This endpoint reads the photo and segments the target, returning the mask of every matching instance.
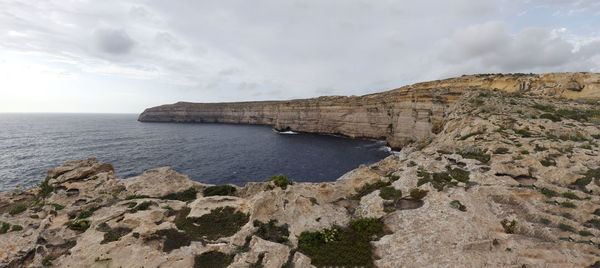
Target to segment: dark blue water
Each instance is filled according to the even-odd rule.
[[[194,180],[206,183],[217,184],[231,183],[241,185],[251,181],[262,181],[272,175],[282,173],[296,181],[308,181],[312,182],[331,181],[362,164],[371,164],[389,155],[383,143],[369,140],[356,140],[324,135],[306,134],[290,135],[278,134],[268,126],[212,124],[141,123],[136,121],[138,115],[90,114],[0,114],[0,191],[12,190],[17,185],[28,185],[43,180],[47,171],[67,161],[93,157],[114,165],[117,177],[124,178],[139,175],[145,170],[160,166],[171,166],[174,170],[188,175]]]

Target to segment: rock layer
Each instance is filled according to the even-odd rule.
[[[461,93],[466,90],[485,89],[491,90],[496,89],[511,92],[519,91],[547,97],[586,98],[600,97],[600,74],[580,73],[553,73],[537,75],[514,74],[510,75],[472,75],[442,80],[420,83],[380,93],[361,96],[334,96],[284,101],[245,102],[229,103],[193,103],[183,102],[146,109],[139,117],[138,121],[149,122],[201,122],[272,125],[278,130],[290,130],[317,133],[339,134],[351,137],[366,137],[386,140],[394,148],[399,148],[412,141],[432,136],[432,126],[439,124],[447,115],[451,106],[456,102]]]
[[[404,146],[401,151],[368,167],[363,165],[332,182],[283,184],[271,182],[254,182],[243,186],[216,187],[192,181],[167,167],[160,167],[129,179],[114,178],[114,168],[93,158],[68,162],[48,172],[48,178],[37,188],[0,194],[0,267],[38,267],[51,264],[58,267],[204,267],[219,263],[229,267],[289,267],[342,266],[354,256],[344,249],[342,230],[364,219],[353,234],[359,236],[378,225],[364,225],[368,220],[383,225],[383,232],[367,236],[367,244],[349,243],[353,250],[361,247],[369,259],[351,266],[407,267],[599,267],[600,261],[600,103],[598,99],[578,100],[544,97],[546,93],[523,86],[518,92],[471,90],[457,95],[435,136]],[[316,244],[325,252],[334,252],[329,260],[307,246]],[[579,91],[591,96],[598,92],[585,92],[587,85]],[[570,92],[564,91],[559,96],[569,97]]]

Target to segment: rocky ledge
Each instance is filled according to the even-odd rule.
[[[48,176],[37,189],[0,194],[0,266],[17,267],[36,267],[52,265],[62,267],[320,267],[328,266],[405,267],[580,267],[600,265],[600,103],[595,100],[582,101],[554,98],[543,98],[528,92],[509,93],[504,91],[475,90],[461,93],[444,118],[434,126],[436,135],[418,140],[391,156],[371,166],[362,166],[329,183],[294,183],[283,176],[275,176],[264,182],[249,183],[243,187],[228,185],[215,186],[195,182],[167,167],[159,167],[132,178],[116,179],[112,165],[92,159],[69,162],[48,172]]]

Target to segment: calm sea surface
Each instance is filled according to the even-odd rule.
[[[178,172],[189,175],[191,179],[205,183],[218,184],[230,183],[241,185],[251,181],[262,181],[272,175],[281,173],[296,181],[308,181],[312,182],[331,181],[362,164],[371,164],[389,155],[384,143],[367,140],[356,140],[324,135],[304,134],[279,134],[267,126],[211,124],[142,123],[137,121],[137,114],[0,114],[0,192],[14,189],[16,185],[29,185],[45,179],[46,171],[60,165],[66,161],[94,157],[114,165],[117,177],[124,178],[135,176],[146,170],[159,166],[170,166]]]

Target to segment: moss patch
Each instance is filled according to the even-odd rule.
[[[362,184],[364,185],[359,188],[355,188],[356,194],[350,196],[349,198],[355,200],[360,200],[363,196],[367,195],[376,190],[390,185],[390,183],[389,182],[385,182],[380,180],[372,184],[368,183]]]
[[[286,190],[288,185],[292,185],[294,183],[285,176],[281,174],[279,175],[275,175],[270,178],[269,179],[268,181],[272,183],[277,187],[279,187],[284,190]]]
[[[90,227],[91,223],[89,220],[81,219],[77,219],[79,220],[71,221],[67,222],[66,224],[68,228],[77,231],[84,232]]]
[[[197,219],[187,218],[191,208],[183,208],[178,214],[175,220],[175,224],[179,230],[183,230],[187,236],[189,236],[191,240],[199,240],[204,237],[209,240],[215,240],[222,237],[227,237],[236,233],[244,225],[248,222],[249,216],[241,212],[236,212],[233,207],[222,207],[211,210],[211,213],[203,215]]]
[[[203,196],[235,196],[236,190],[237,192],[236,188],[230,185],[221,185],[217,186],[214,186],[208,187],[203,190]]]
[[[275,220],[270,220],[267,224],[257,220],[253,222],[254,227],[258,227],[258,228],[255,234],[263,239],[268,240],[273,242],[282,243],[289,241],[289,232],[287,224],[280,225],[276,225],[277,221]]]
[[[347,227],[334,226],[330,228],[315,232],[303,232],[298,238],[298,247],[300,251],[311,258],[311,263],[317,267],[330,266],[359,267],[372,267],[373,263],[372,248],[370,242],[373,238],[380,237],[383,233],[383,223],[377,219],[373,218],[363,218],[352,221]]]
[[[161,199],[173,200],[177,200],[185,202],[195,200],[197,194],[197,190],[193,188],[188,189],[180,192],[168,194],[168,195],[162,197]]]
[[[9,212],[10,215],[14,215],[19,214],[27,210],[27,206],[25,204],[19,203],[14,205],[13,206]]]
[[[100,244],[104,244],[112,242],[117,241],[123,236],[131,232],[133,230],[132,229],[124,227],[118,227],[109,230],[104,234],[104,238],[101,242]]]
[[[387,200],[391,200],[395,201],[399,200],[402,196],[402,194],[401,190],[398,190],[391,186],[387,186],[380,189],[380,191],[379,196],[384,199]]]
[[[224,268],[230,265],[233,261],[234,256],[226,254],[216,251],[209,251],[196,256],[195,255],[194,262],[194,267],[197,268],[211,267],[212,268]]]

